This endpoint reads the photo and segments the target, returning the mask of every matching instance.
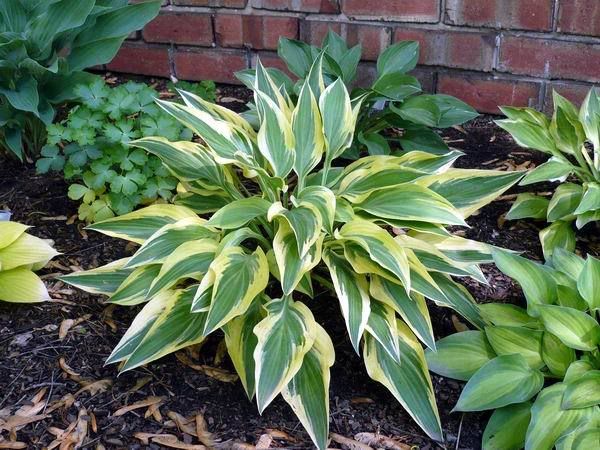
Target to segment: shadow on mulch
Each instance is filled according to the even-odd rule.
[[[17,438],[29,448],[43,448],[54,439],[48,427],[64,429],[77,420],[77,413],[83,408],[95,417],[96,429],[89,429],[85,447],[94,448],[100,444],[106,448],[148,448],[133,436],[136,432],[173,433],[189,444],[192,438],[151,418],[144,418],[144,408],[119,417],[112,414],[119,408],[151,396],[164,396],[161,412],[175,411],[187,417],[196,412],[202,413],[215,439],[254,443],[268,429],[284,431],[295,441],[274,441],[272,447],[311,448],[310,439],[284,401],[278,398],[260,417],[254,404],[247,399],[240,383],[225,383],[186,366],[172,355],[117,377],[117,365],[104,366],[105,360],[139,309],[118,307],[108,311],[102,298],[71,289],[52,278],[75,268],[89,269],[131,254],[132,250],[125,242],[84,230],[81,223],[67,221],[77,212],[77,204],[66,197],[67,185],[60,177],[36,176],[34,168],[0,160],[0,205],[14,210],[14,219],[35,227],[31,232],[39,237],[53,239],[61,255],[43,273],[57,301],[32,306],[0,304],[0,410],[25,404],[41,389],[46,389],[47,405],[39,414],[64,396],[75,393],[81,386],[59,366],[60,358],[84,380],[110,380],[110,387],[93,395],[88,392],[80,393],[71,407],[56,410],[48,417],[27,426],[17,432]],[[336,349],[336,362],[331,371],[331,431],[350,438],[359,432],[377,432],[423,449],[445,448],[478,449],[487,414],[450,414],[463,383],[432,376],[446,438],[445,447],[427,438],[387,390],[368,378],[361,360],[350,346],[336,300],[324,294],[309,303],[317,319],[331,333]],[[540,163],[539,156],[521,149],[487,117],[480,117],[461,128],[448,130],[444,134],[450,145],[467,153],[458,163],[459,167],[512,169]],[[502,218],[514,197],[508,195],[486,207],[468,220],[471,227],[463,232],[467,237],[522,251],[529,257],[542,259],[537,234],[541,224],[526,222],[504,222]],[[490,266],[483,268],[490,285],[466,284],[479,302],[499,301],[522,302],[520,289],[496,269]],[[218,364],[214,361],[221,336],[216,335],[203,347],[197,363],[233,372],[228,358]],[[434,328],[439,338],[454,331],[451,311],[430,305]],[[236,98],[248,99],[246,90],[224,86],[219,94],[227,106],[242,104]],[[84,319],[59,340],[59,328],[65,319]],[[140,380],[148,381],[140,389],[133,389]]]

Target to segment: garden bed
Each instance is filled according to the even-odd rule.
[[[104,361],[127,328],[139,308],[109,307],[101,297],[89,295],[53,280],[54,276],[99,266],[131,254],[134,249],[124,242],[89,231],[76,218],[77,204],[67,198],[67,186],[61,177],[35,175],[33,167],[0,160],[0,208],[8,206],[14,213],[14,219],[35,227],[31,234],[55,240],[55,247],[62,253],[42,272],[55,301],[33,306],[0,305],[0,409],[26,405],[41,389],[46,392],[35,400],[43,404],[37,414],[48,416],[26,426],[17,433],[17,440],[26,443],[28,448],[43,448],[56,438],[56,428],[64,430],[79,418],[88,424],[86,447],[93,448],[100,444],[107,448],[144,448],[143,442],[133,435],[142,432],[176,434],[183,442],[191,442],[191,437],[171,426],[167,412],[172,411],[186,417],[202,414],[215,441],[255,444],[262,434],[269,433],[276,438],[270,447],[311,448],[309,438],[288,406],[279,398],[260,416],[254,403],[248,401],[240,383],[231,381],[233,368],[227,357],[221,357],[220,336],[211,336],[200,351],[167,356],[147,366],[117,376],[117,365],[103,366]],[[310,303],[316,319],[330,331],[336,350],[336,359],[331,378],[331,432],[350,438],[361,432],[377,433],[423,449],[441,447],[423,433],[388,391],[367,376],[362,360],[354,352],[348,340],[337,302],[326,293],[321,293]],[[524,170],[542,162],[540,156],[519,148],[506,133],[494,125],[491,117],[484,116],[442,134],[449,145],[467,153],[457,162],[458,167],[510,170]],[[471,228],[454,230],[470,238],[524,252],[529,257],[542,260],[537,225],[531,221],[504,222],[503,215],[509,208],[518,187],[490,204],[468,220]],[[450,412],[460,393],[462,383],[433,375],[433,380],[448,448],[478,449],[488,414],[463,414]],[[495,268],[484,267],[489,286],[468,282],[468,288],[478,301],[522,302],[519,288]],[[452,312],[432,305],[431,311],[436,337],[443,337],[463,325]],[[116,410],[149,397],[160,397],[162,417],[144,417],[146,407],[115,417]],[[250,93],[244,88],[221,87],[218,94],[221,104],[235,110],[242,108]],[[582,233],[580,244],[586,250],[598,255],[599,243],[592,233]],[[181,362],[181,355],[192,361],[194,368]],[[69,320],[77,323],[65,332]],[[61,398],[68,406],[59,407]],[[159,91],[163,83],[156,81]]]

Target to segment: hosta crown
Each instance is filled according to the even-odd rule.
[[[135,255],[106,266],[64,277],[65,281],[86,290],[111,296],[109,302],[127,305],[146,304],[108,360],[122,363],[125,371],[197,342],[219,328],[224,332],[228,352],[249,397],[256,397],[260,412],[279,394],[284,395],[319,449],[327,447],[329,367],[335,362],[331,338],[310,312],[314,293],[327,288],[337,297],[350,340],[358,354],[362,346],[368,373],[386,386],[433,439],[442,439],[441,428],[422,345],[434,347],[433,330],[424,298],[455,309],[477,328],[485,324],[469,294],[450,275],[484,279],[477,263],[491,260],[488,247],[450,234],[445,225],[464,225],[465,217],[519,180],[520,173],[469,171],[449,168],[460,152],[437,155],[417,151],[398,156],[369,156],[342,168],[335,161],[351,144],[361,97],[352,101],[344,84],[336,80],[327,86],[322,76],[322,54],[315,62],[294,103],[259,62],[253,82],[259,125],[256,130],[240,115],[183,91],[184,105],[159,101],[160,106],[201,137],[202,143],[172,143],[160,138],[144,138],[133,143],[160,157],[180,183],[174,205],[157,205],[92,225],[91,229],[141,244]],[[389,231],[396,226],[397,237]]]

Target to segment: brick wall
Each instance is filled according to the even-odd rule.
[[[452,94],[467,101],[483,112],[497,112],[498,104],[527,105],[548,110],[551,106],[551,91],[555,89],[575,101],[580,101],[592,84],[600,82],[600,0],[165,0],[161,14],[142,31],[132,36],[107,68],[116,71],[192,80],[209,79],[225,83],[237,83],[232,72],[254,66],[258,56],[268,65],[283,67],[276,54],[278,37],[285,36],[318,44],[329,27],[342,34],[350,44],[362,43],[363,53],[359,80],[364,83],[373,78],[376,56],[387,46],[396,41],[409,39],[421,42],[421,57],[416,74],[428,91]]]

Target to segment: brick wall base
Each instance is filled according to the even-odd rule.
[[[376,57],[391,43],[408,39],[420,41],[421,53],[417,75],[429,91],[454,95],[468,102],[482,112],[498,113],[497,105],[531,106],[543,110],[551,109],[551,93],[553,88],[576,102],[580,102],[589,88],[600,81],[600,0],[165,0],[161,14],[143,30],[131,36],[117,56],[106,68],[114,71],[193,80],[208,79],[224,83],[237,83],[232,72],[254,66],[258,56],[268,66],[283,67],[276,53],[278,38],[282,36],[319,44],[330,26],[351,44],[360,43],[364,49],[359,79],[365,83],[372,79]]]

